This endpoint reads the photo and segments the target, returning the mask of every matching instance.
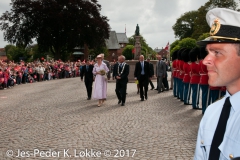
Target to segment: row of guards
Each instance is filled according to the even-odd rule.
[[[174,80],[173,95],[179,99],[184,102],[185,105],[192,105],[192,109],[200,109],[199,104],[199,99],[201,96],[202,112],[203,115],[207,106],[224,96],[226,92],[226,86],[216,87],[209,86],[208,82],[207,67],[203,64],[203,60],[207,54],[205,47],[200,48],[196,47],[192,49],[182,48],[173,52],[172,57],[173,64],[172,62],[173,71],[172,75]],[[189,102],[191,98],[192,102]]]

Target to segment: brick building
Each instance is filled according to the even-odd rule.
[[[162,48],[162,49],[155,48],[154,51],[158,54],[156,55],[160,55],[163,57],[161,58],[169,59],[169,55],[170,55],[168,51]]]
[[[4,48],[0,48],[0,60],[7,61],[7,58],[6,53]]]

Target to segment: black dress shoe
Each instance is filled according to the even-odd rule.
[[[145,97],[146,101],[148,98],[146,95]]]
[[[121,106],[125,106],[125,103],[122,103]]]
[[[121,102],[121,100],[119,100],[118,103],[119,105]]]
[[[151,88],[152,91],[154,88]]]
[[[158,94],[162,92],[160,91],[158,91]]]
[[[87,100],[90,100],[92,98],[88,97]]]
[[[144,98],[141,98],[141,101],[144,101]]]
[[[157,90],[158,90],[158,88],[154,89]]]

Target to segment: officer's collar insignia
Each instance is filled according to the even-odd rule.
[[[220,22],[218,18],[217,17],[214,21],[214,24],[213,22],[210,32],[211,37],[212,36],[216,34],[219,30],[221,26]]]

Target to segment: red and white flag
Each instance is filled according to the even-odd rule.
[[[132,54],[135,54],[135,48],[132,49]]]
[[[167,51],[168,51],[170,47],[169,43],[169,41],[164,49]]]

